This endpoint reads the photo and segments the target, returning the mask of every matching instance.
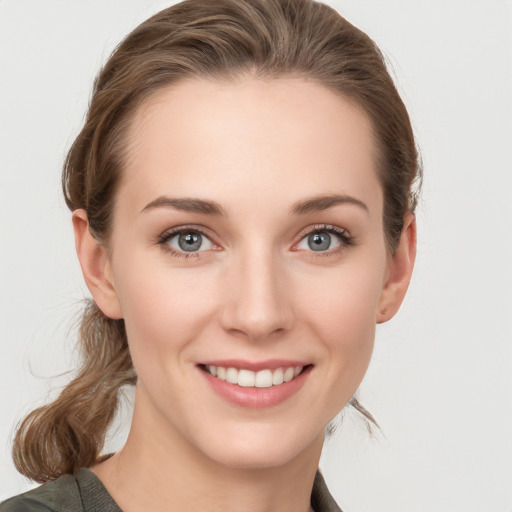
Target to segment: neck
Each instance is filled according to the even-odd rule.
[[[92,468],[124,512],[184,510],[191,512],[208,510],[214,512],[269,512],[310,512],[310,497],[323,443],[323,435],[318,437],[313,443],[291,460],[274,467],[235,467],[221,464],[198,452],[173,431],[162,432],[146,424],[147,415],[140,415],[135,411],[130,433],[124,448],[108,460]]]

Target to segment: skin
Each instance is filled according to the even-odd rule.
[[[357,106],[321,86],[296,77],[262,81],[249,76],[233,84],[201,80],[183,82],[156,94],[141,107],[132,122],[123,178],[116,198],[112,236],[106,249],[89,235],[86,212],[78,209],[73,216],[77,250],[86,282],[97,304],[108,317],[125,319],[131,353],[138,379],[131,432],[124,448],[109,460],[93,468],[124,511],[171,510],[254,511],[306,511],[322,447],[325,427],[356,392],[371,359],[376,324],[390,319],[399,308],[410,280],[415,254],[415,224],[412,214],[407,214],[398,250],[388,253],[382,226],[383,196],[376,172],[376,156],[369,119]],[[232,405],[211,390],[197,365],[200,361],[229,358],[257,361],[277,358],[305,360],[314,365],[301,389],[278,406],[256,409]],[[178,241],[158,243],[162,234],[179,225],[201,228],[208,236],[200,250],[186,259],[168,251]],[[216,201],[225,211],[225,216],[177,210],[168,206],[145,208],[161,196]],[[330,249],[316,252],[309,247],[306,235],[320,225],[336,226],[352,239],[350,244],[332,234]],[[320,211],[290,213],[295,203],[335,193],[361,202],[342,202]]]

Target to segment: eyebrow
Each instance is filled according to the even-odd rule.
[[[163,207],[170,208],[181,211],[199,213],[218,216],[226,216],[226,210],[218,203],[213,201],[194,198],[172,198],[164,196],[161,196],[147,204],[140,213],[153,209]]]
[[[226,210],[218,203],[214,201],[195,198],[173,198],[165,196],[161,196],[146,205],[141,211],[141,213],[154,209],[164,207],[181,211],[197,213],[218,216],[227,216]],[[329,195],[318,196],[299,201],[293,204],[289,214],[302,215],[313,212],[317,212],[326,210],[340,204],[349,204],[357,206],[367,212],[369,211],[367,205],[358,199],[348,195],[340,195],[333,194]]]
[[[349,204],[357,206],[364,210],[366,213],[370,211],[365,203],[358,199],[348,195],[342,195],[332,194],[330,195],[326,195],[314,197],[297,202],[291,207],[291,214],[305,214],[313,212],[323,211],[340,204]]]

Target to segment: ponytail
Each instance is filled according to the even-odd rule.
[[[41,483],[53,480],[64,474],[73,473],[82,467],[89,467],[97,462],[104,444],[106,433],[114,417],[119,399],[119,392],[122,386],[135,384],[136,378],[129,352],[123,320],[114,320],[107,317],[102,313],[93,301],[89,299],[84,310],[79,332],[79,341],[82,358],[82,362],[77,375],[62,391],[56,400],[31,412],[20,424],[15,435],[13,450],[13,460],[18,471],[28,477]]]

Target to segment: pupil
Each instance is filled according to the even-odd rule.
[[[197,250],[200,248],[202,242],[200,234],[196,233],[187,233],[179,236],[178,243],[181,249],[185,251],[190,252]]]
[[[330,235],[327,233],[315,233],[308,236],[308,244],[310,248],[315,251],[320,251],[328,249],[330,245],[331,239]]]

